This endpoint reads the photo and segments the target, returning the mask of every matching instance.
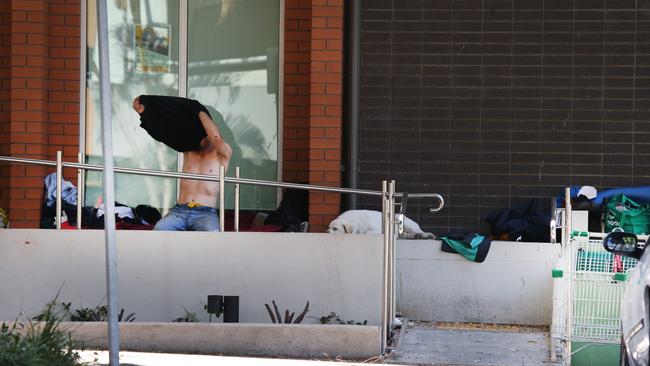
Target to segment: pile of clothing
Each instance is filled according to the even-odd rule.
[[[155,224],[161,217],[160,212],[155,208],[148,205],[139,205],[135,207],[130,207],[115,201],[116,229],[129,230],[151,230]],[[76,228],[77,220],[77,188],[71,183],[62,179],[61,193],[62,209],[62,222],[61,227],[64,229]],[[41,228],[55,228],[56,208],[56,173],[51,173],[45,177],[45,187],[43,207],[42,206],[40,225]],[[81,211],[82,217],[81,222],[82,228],[89,229],[104,229],[104,205],[100,202],[95,206],[84,206]]]

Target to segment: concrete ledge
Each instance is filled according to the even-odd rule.
[[[346,359],[366,359],[380,354],[380,326],[339,325],[274,324],[194,323],[120,323],[120,349],[130,351],[205,354],[246,355],[251,356],[278,356],[302,358],[322,357],[324,353],[332,358],[340,356]],[[60,328],[70,330],[74,339],[83,342],[85,348],[108,349],[107,324],[102,322],[78,323],[74,322],[62,322]]]
[[[493,241],[485,262],[481,263],[472,262],[455,253],[448,253],[441,251],[441,242],[437,240],[398,240],[396,247],[396,267],[397,307],[402,315],[410,319],[450,322],[464,322],[533,325],[547,325],[551,324],[553,282],[551,272],[560,254],[560,244],[497,241]]]

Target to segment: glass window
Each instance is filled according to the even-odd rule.
[[[139,125],[139,115],[131,108],[133,98],[141,94],[178,95],[178,38],[179,0],[108,0],[108,13],[110,73],[112,103],[113,143],[115,166],[176,171],[179,156],[175,151],[152,139]],[[86,127],[85,146],[86,160],[90,163],[102,164],[101,123],[99,93],[99,56],[97,47],[96,0],[90,0],[88,4],[87,31]],[[133,207],[139,204],[148,204],[165,211],[176,202],[176,180],[125,174],[115,174],[115,192],[116,201]],[[102,193],[101,174],[96,172],[87,172],[85,205],[94,205]]]
[[[233,147],[233,155],[227,175],[234,176],[236,166],[240,167],[242,177],[277,181],[278,175],[278,60],[280,0],[197,0],[188,2],[188,97],[198,100],[207,106],[217,123],[224,138]],[[276,189],[264,188],[247,185],[241,185],[241,209],[276,209]],[[226,197],[227,207],[232,207],[232,186],[227,184]],[[223,117],[219,122],[218,114]]]
[[[203,103],[210,111],[224,138],[233,147],[233,157],[227,175],[234,176],[236,166],[240,167],[242,177],[270,180],[278,180],[278,100],[280,0],[108,0],[108,7],[114,150],[116,166],[177,171],[179,154],[151,138],[139,125],[139,117],[131,108],[133,97],[142,94],[179,96],[179,54],[187,53],[187,96]],[[88,0],[87,40],[86,121],[85,151],[88,163],[101,163],[101,133],[99,99],[99,76],[95,0]],[[116,201],[129,205],[149,204],[165,212],[175,203],[177,183],[175,179],[116,174]],[[241,209],[276,209],[276,189],[241,185]],[[86,205],[94,205],[101,193],[101,177],[100,173],[88,172],[86,182]],[[187,4],[187,35],[179,32],[179,8]],[[227,184],[227,209],[233,206],[232,185]],[[187,44],[187,50],[178,50],[182,44]]]

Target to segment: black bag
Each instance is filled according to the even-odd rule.
[[[137,217],[143,220],[152,225],[155,225],[161,218],[161,213],[155,208],[151,206],[147,205],[139,205],[135,208],[134,212]]]
[[[300,225],[303,222],[308,221],[308,204],[309,194],[307,190],[287,189],[284,193],[283,198],[277,210],[272,213],[266,218],[264,223],[267,225],[281,226],[283,232],[302,232]]]

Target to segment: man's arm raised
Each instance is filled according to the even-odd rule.
[[[218,128],[208,114],[202,111],[199,114],[199,118],[206,132],[207,136],[206,135],[207,145],[203,148],[208,152],[216,149],[218,153],[230,161],[232,154],[232,150],[229,144],[223,140]]]

